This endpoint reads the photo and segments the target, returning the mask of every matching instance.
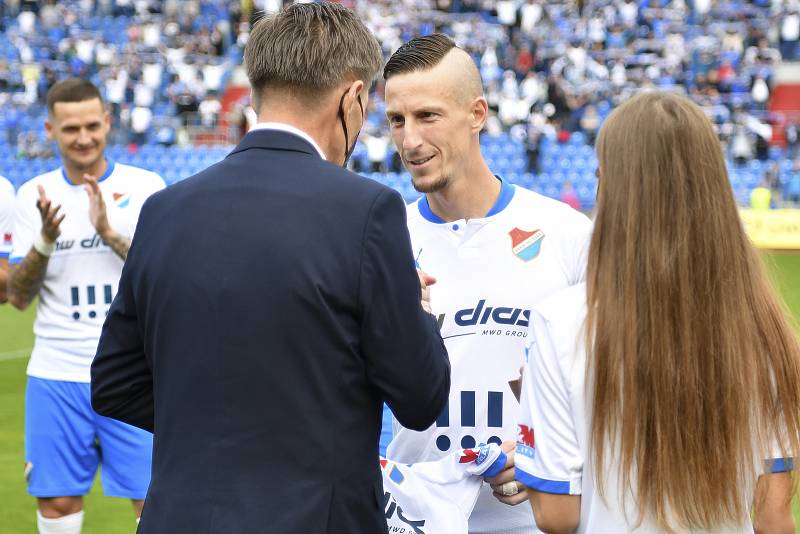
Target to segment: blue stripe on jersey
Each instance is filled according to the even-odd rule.
[[[500,455],[492,464],[481,476],[488,477],[493,477],[497,475],[502,471],[505,466],[507,459],[507,455],[501,451]]]
[[[794,463],[793,458],[774,458],[766,461],[766,472],[771,473],[782,473],[794,470]]]
[[[0,259],[5,259],[9,257],[10,255],[10,253],[8,252],[0,252]]]
[[[490,217],[499,213],[509,205],[515,193],[515,186],[512,184],[505,181],[498,176],[497,177],[501,182],[501,190],[497,200],[494,205],[487,214],[486,217]]]
[[[489,217],[497,214],[504,210],[510,203],[513,198],[515,191],[515,186],[505,181],[500,176],[494,175],[501,183],[501,189],[497,200],[485,217]],[[426,194],[418,201],[418,207],[421,215],[430,222],[438,224],[442,224],[446,222],[432,211],[428,202]]]
[[[8,260],[9,265],[15,265],[21,262],[24,258],[23,256],[13,256],[15,257],[10,257],[9,262]]]
[[[564,495],[570,495],[570,483],[567,481],[554,481],[540,478],[527,473],[518,466],[515,469],[515,478],[529,488],[545,493]]]
[[[115,163],[111,160],[106,158],[107,166],[106,172],[98,178],[98,183],[103,181],[110,176],[113,172],[115,167]],[[77,185],[72,183],[69,179],[67,175],[64,167],[62,166],[61,170],[62,172],[62,176],[68,184],[72,186]]]

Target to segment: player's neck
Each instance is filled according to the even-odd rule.
[[[501,188],[501,182],[491,172],[481,157],[479,163],[465,174],[453,178],[448,186],[437,192],[427,194],[427,200],[432,211],[443,220],[447,222],[459,220],[466,220],[485,217],[497,201]]]
[[[79,168],[69,164],[68,162],[64,162],[64,170],[68,180],[74,185],[80,185],[86,183],[84,176],[86,174],[99,178],[104,175],[108,168],[108,163],[105,157],[103,157],[88,168]]]

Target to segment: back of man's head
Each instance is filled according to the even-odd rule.
[[[90,82],[81,78],[69,78],[56,83],[48,90],[46,98],[48,111],[51,116],[53,115],[55,103],[68,103],[83,102],[89,100],[98,99],[102,104],[102,97],[97,87]]]
[[[381,49],[376,39],[352,11],[338,4],[323,2],[319,3],[295,4],[272,16],[262,18],[253,27],[246,46],[244,55],[247,74],[257,99],[261,96],[264,90],[290,90],[296,95],[309,99],[328,92],[343,82],[361,80],[368,88],[376,76],[383,61]]]

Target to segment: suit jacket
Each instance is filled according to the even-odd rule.
[[[385,400],[403,426],[422,430],[432,424],[445,406],[449,388],[449,361],[434,318],[423,311],[406,222],[405,205],[397,192],[324,161],[307,141],[287,132],[260,130],[249,133],[224,161],[151,197],[144,205],[115,299],[108,314],[92,369],[92,406],[99,413],[154,432],[152,476],[139,533],[323,533],[372,534],[386,531],[378,451],[382,404]]]

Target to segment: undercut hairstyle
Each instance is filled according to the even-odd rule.
[[[87,80],[80,78],[69,78],[56,83],[51,87],[47,93],[46,100],[48,112],[52,115],[54,110],[54,105],[61,102],[66,103],[84,102],[88,100],[97,99],[103,104],[103,100],[100,92],[96,86]]]
[[[611,469],[617,469],[621,488],[632,493],[640,515],[654,520],[661,531],[712,530],[750,520],[747,495],[760,472],[755,463],[761,459],[796,457],[800,450],[800,344],[795,330],[765,271],[762,260],[744,232],[717,136],[704,112],[686,97],[664,91],[639,94],[616,109],[603,124],[596,147],[600,170],[597,215],[590,246],[587,273],[587,398],[591,407],[591,452],[600,496]],[[772,450],[777,441],[781,452]]]
[[[255,23],[245,48],[244,57],[247,74],[257,101],[265,89],[289,89],[307,100],[328,92],[343,81],[363,81],[368,88],[376,78],[383,61],[383,54],[377,40],[352,11],[338,4],[326,2],[292,5],[274,15],[263,17]]]
[[[386,80],[395,75],[431,69],[440,63],[445,56],[454,48],[458,48],[454,41],[446,35],[439,33],[412,39],[400,47],[391,57],[384,67],[383,75]]]

